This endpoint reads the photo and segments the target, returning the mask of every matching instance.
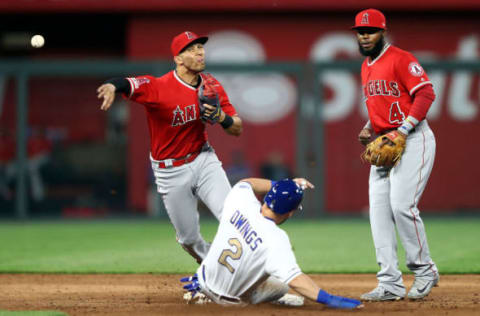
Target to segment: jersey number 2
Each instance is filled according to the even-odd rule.
[[[233,274],[235,270],[227,261],[227,260],[230,256],[233,260],[238,260],[241,256],[243,252],[242,246],[240,242],[237,238],[232,238],[228,240],[228,243],[236,248],[235,252],[229,249],[224,249],[221,254],[218,260],[218,262],[226,267],[229,271],[229,272]]]
[[[397,102],[392,103],[390,109],[390,114],[389,119],[390,123],[401,123],[403,122],[405,118],[405,114],[401,111],[398,100]]]

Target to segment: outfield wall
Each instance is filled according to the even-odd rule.
[[[169,47],[171,37],[187,28],[210,37],[210,42],[206,45],[209,62],[240,62],[290,60],[326,61],[336,59],[359,59],[355,37],[349,29],[352,19],[349,14],[315,15],[255,16],[245,15],[224,17],[219,15],[153,17],[136,17],[131,21],[128,39],[128,55],[132,58],[170,58]],[[446,210],[458,208],[479,208],[480,197],[477,179],[480,175],[480,169],[471,163],[471,159],[480,153],[478,147],[469,145],[469,135],[479,134],[478,109],[480,99],[478,74],[460,72],[448,73],[440,71],[428,72],[433,83],[437,98],[429,113],[429,120],[437,138],[437,160],[428,186],[421,204],[425,210]],[[248,161],[258,173],[259,167],[272,151],[280,151],[285,157],[286,164],[293,170],[295,166],[295,127],[296,117],[295,83],[285,76],[264,80],[253,86],[241,75],[226,75],[223,79],[234,103],[245,122],[245,133],[239,140],[231,141],[214,129],[210,137],[223,162],[228,166],[237,151],[244,152]],[[362,148],[355,139],[366,119],[358,74],[348,73],[328,74],[323,81],[326,86],[327,98],[323,113],[326,123],[325,134],[326,206],[329,211],[339,213],[364,209],[367,205],[367,187],[368,167],[361,163],[359,157]],[[389,40],[400,47],[414,52],[418,58],[430,61],[445,58],[458,58],[464,60],[476,60],[480,52],[480,22],[474,18],[399,13],[388,16]],[[132,143],[130,148],[131,162],[146,160],[148,140],[140,136],[146,133],[142,110],[132,105],[132,119],[129,127],[130,137],[141,141]],[[141,191],[141,174],[130,174],[136,184],[130,192],[132,201],[140,206],[144,195]],[[249,98],[252,92],[261,90],[277,97]],[[464,148],[459,153],[451,148]]]

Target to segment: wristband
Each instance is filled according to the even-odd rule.
[[[397,129],[404,134],[408,135],[415,127],[418,123],[419,121],[413,117],[412,116],[408,116],[403,122],[403,124]]]
[[[327,304],[329,303],[331,299],[331,295],[326,292],[327,291],[321,290],[320,290],[317,297],[317,300],[316,300],[318,303]]]
[[[397,130],[406,135],[408,135],[413,128],[413,126],[404,123],[404,124],[397,129]]]
[[[225,117],[223,121],[219,124],[225,129],[227,129],[233,125],[234,121],[232,117],[225,113]]]
[[[131,87],[129,81],[125,78],[112,78],[104,82],[106,83],[104,84],[109,83],[115,86],[116,89],[115,92],[119,92],[129,95],[131,91]]]

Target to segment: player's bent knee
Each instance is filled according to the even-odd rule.
[[[404,201],[396,203],[392,201],[391,205],[393,213],[397,216],[402,216],[406,217],[411,218],[414,216],[418,216],[418,210],[416,207],[412,207],[412,205],[408,203],[402,202]]]

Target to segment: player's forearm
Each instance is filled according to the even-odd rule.
[[[131,87],[130,84],[126,78],[112,78],[105,81],[105,83],[109,83],[115,86],[116,90],[114,91],[117,93],[123,93],[128,96],[129,95],[131,91]]]
[[[415,128],[416,125],[426,117],[427,113],[435,98],[435,94],[431,85],[427,85],[420,88],[415,94],[413,103],[408,116],[404,121],[402,125],[399,127],[399,131],[406,135],[408,135],[411,130]]]
[[[291,281],[288,285],[295,291],[305,297],[311,300],[316,301],[320,289],[314,282],[311,278],[306,275],[302,273]]]
[[[300,274],[300,275],[293,279],[288,285],[295,291],[307,298],[318,303],[324,304],[329,307],[334,308],[343,308],[345,309],[362,308],[363,306],[360,301],[340,296],[332,295],[321,289],[315,284],[311,278],[304,274]]]
[[[225,132],[231,135],[236,136],[240,136],[243,131],[243,125],[242,121],[239,116],[235,115],[230,117],[233,121],[231,125],[225,128],[224,125],[226,120],[228,120],[227,114],[225,114],[225,116],[221,122],[220,123],[224,128]]]
[[[240,181],[242,181],[250,183],[255,194],[262,195],[266,194],[271,188],[272,182],[273,181],[265,179],[259,178],[247,178]]]
[[[435,94],[433,89],[431,85],[425,85],[415,92],[414,96],[414,100],[411,108],[409,114],[414,117],[420,121],[424,119],[435,98]]]

